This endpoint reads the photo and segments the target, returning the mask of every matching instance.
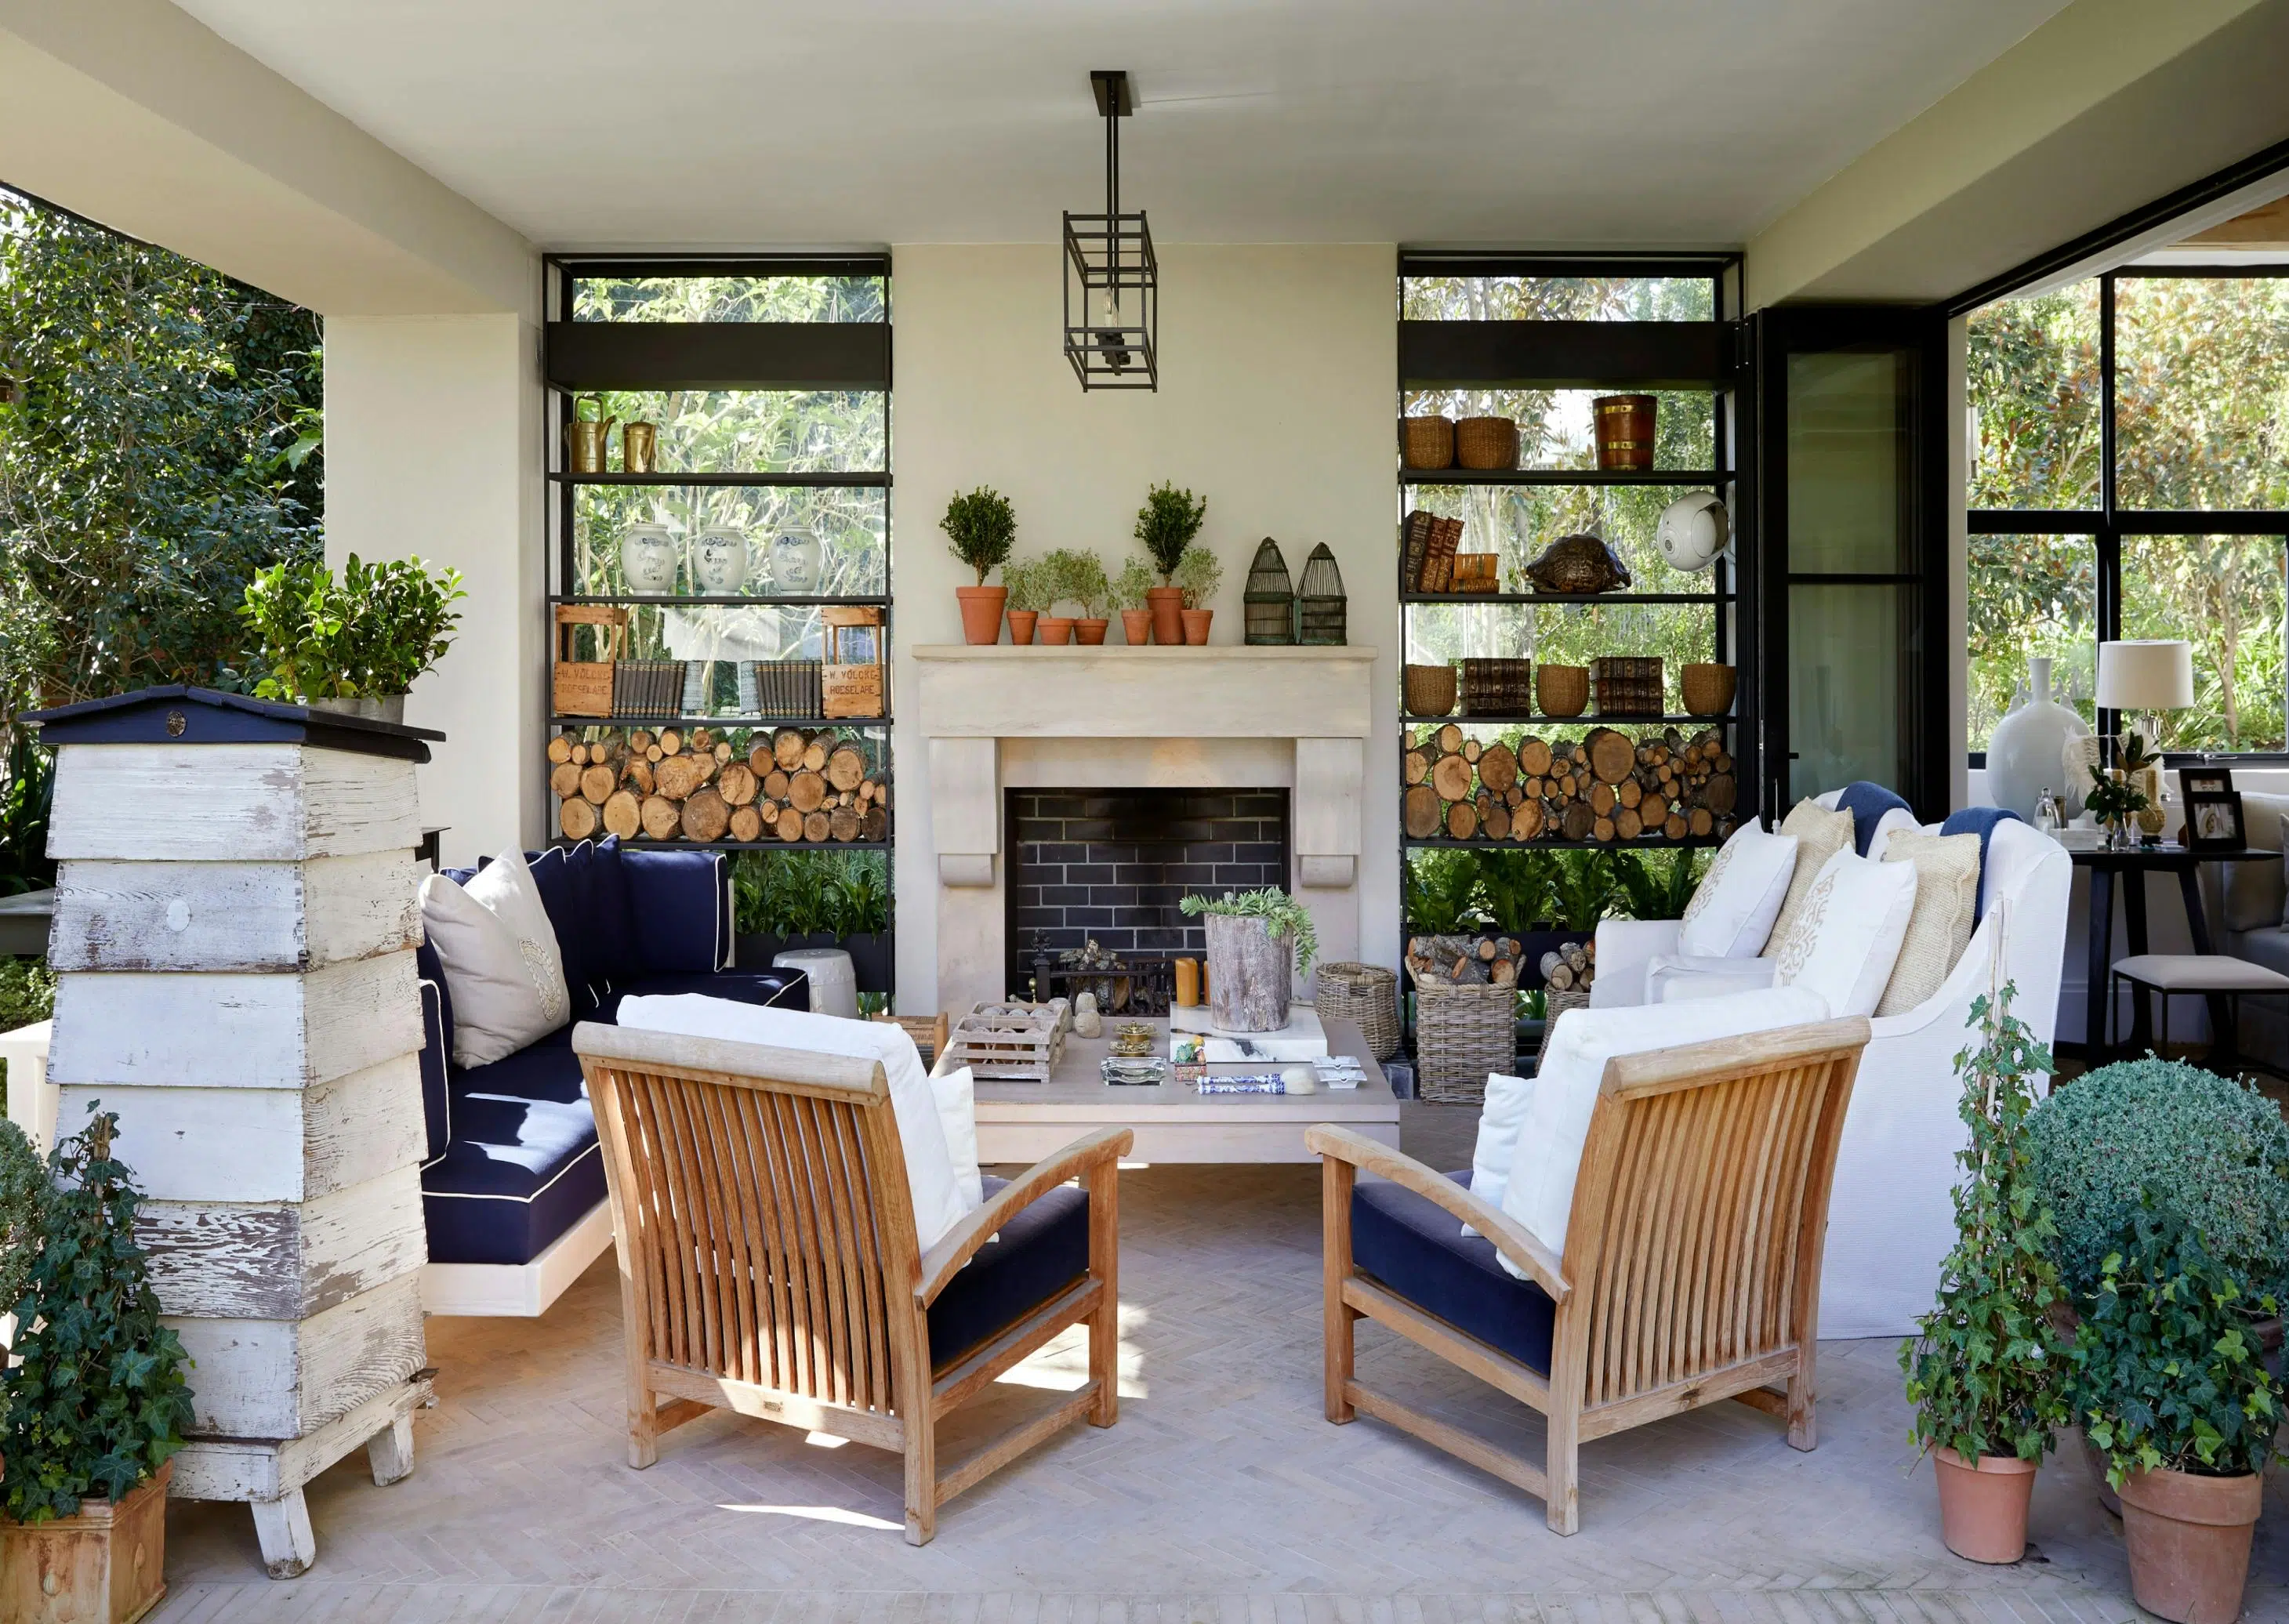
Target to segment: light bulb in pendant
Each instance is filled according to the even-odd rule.
[[[1097,345],[1111,369],[1116,372],[1126,370],[1133,357],[1123,337],[1123,322],[1117,295],[1111,287],[1097,290]]]

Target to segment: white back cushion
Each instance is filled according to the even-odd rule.
[[[1822,867],[1777,954],[1776,983],[1806,987],[1821,995],[1832,1016],[1872,1015],[1880,1001],[1896,962],[1915,903],[1918,874],[1912,863],[1887,864],[1859,856],[1847,847],[1833,855]]]
[[[918,1245],[925,1252],[981,1202],[962,1190],[947,1143],[938,1100],[910,1037],[897,1024],[849,1019],[688,994],[626,998],[618,1009],[618,1024],[631,1028],[705,1037],[880,1062],[886,1074],[912,1198]]]
[[[1534,1079],[1489,1072],[1473,1155],[1471,1191],[1498,1208],[1503,1201],[1519,1133],[1535,1086]],[[1479,1232],[1466,1223],[1461,1232],[1466,1237]]]
[[[1564,1013],[1550,1031],[1511,1163],[1502,1209],[1562,1259],[1582,1155],[1607,1061],[1615,1055],[1651,1051],[1827,1019],[1830,1012],[1819,995],[1805,988],[1777,989],[1655,1007],[1573,1009]],[[1515,1276],[1521,1273],[1504,1258],[1503,1266]]]
[[[1697,958],[1753,957],[1761,951],[1791,886],[1798,843],[1795,835],[1768,833],[1753,820],[1743,824],[1725,843],[1683,912],[1679,943],[1679,954]]]
[[[464,888],[441,873],[424,879],[419,896],[425,930],[441,961],[454,1015],[452,1060],[465,1069],[490,1063],[528,1046],[562,1026],[570,1016],[569,996],[556,939],[523,855],[512,848],[487,866]]]
[[[1767,958],[1705,958],[1656,954],[1647,964],[1646,1004],[1658,1004],[1685,1001],[1767,989],[1775,983],[1776,962]]]
[[[967,1210],[973,1211],[983,1204],[982,1176],[978,1158],[973,1073],[967,1065],[929,1078],[956,1182]]]

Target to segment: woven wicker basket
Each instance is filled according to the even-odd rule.
[[[1400,426],[1403,466],[1416,469],[1443,469],[1454,464],[1456,441],[1454,422],[1443,416],[1402,418]]]
[[[1542,1034],[1536,1050],[1537,1058],[1547,1047],[1551,1034],[1559,1015],[1570,1009],[1587,1007],[1591,999],[1591,990],[1586,987],[1575,987],[1562,991],[1544,990],[1545,1017]]]
[[[1591,675],[1587,667],[1543,664],[1535,672],[1535,689],[1540,712],[1550,718],[1580,716],[1588,704]]]
[[[1419,1098],[1440,1103],[1482,1103],[1488,1072],[1510,1072],[1516,1064],[1516,988],[1490,984],[1456,984],[1435,981],[1416,983],[1416,1048]]]
[[[1456,425],[1456,462],[1467,469],[1509,469],[1517,467],[1521,439],[1517,423],[1506,418],[1484,417],[1460,419]]]
[[[1681,668],[1681,696],[1684,711],[1695,716],[1712,717],[1723,715],[1731,709],[1736,689],[1736,672],[1731,665],[1690,662]]]
[[[1317,972],[1316,1007],[1323,1018],[1331,1015],[1352,1020],[1360,1026],[1372,1056],[1379,1063],[1390,1058],[1399,1048],[1400,1036],[1396,973],[1381,967],[1355,962],[1340,961],[1320,963]]]

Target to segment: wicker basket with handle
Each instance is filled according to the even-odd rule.
[[[1347,961],[1320,963],[1317,972],[1316,1008],[1322,1016],[1337,1016],[1356,1022],[1363,1033],[1370,1054],[1380,1063],[1397,1053],[1400,1038],[1396,973],[1382,967]]]
[[[1483,1103],[1487,1074],[1512,1071],[1516,1064],[1516,988],[1507,985],[1416,980],[1416,1048],[1419,1098],[1440,1103]]]

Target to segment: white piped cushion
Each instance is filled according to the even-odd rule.
[[[918,1246],[926,1251],[982,1202],[965,1196],[947,1142],[938,1097],[924,1071],[912,1039],[897,1024],[841,1018],[691,994],[624,998],[618,1011],[618,1023],[625,1027],[730,1040],[880,1062],[886,1073],[912,1199]]]
[[[983,1205],[982,1176],[978,1158],[973,1075],[970,1067],[964,1066],[929,1078],[956,1182],[969,1211]]]
[[[1915,904],[1918,872],[1912,863],[1889,864],[1860,856],[1848,848],[1836,852],[1822,868],[1775,958],[1777,985],[1806,987],[1822,996],[1833,1017],[1874,1015],[1896,964]]]
[[[1767,958],[1703,958],[1666,954],[1655,956],[1647,965],[1647,1004],[1674,1003],[1767,989],[1775,983],[1776,962]]]
[[[1535,1087],[1534,1079],[1492,1072],[1488,1074],[1472,1161],[1472,1192],[1499,1208],[1505,1192],[1519,1133]],[[1479,1232],[1466,1223],[1461,1232],[1468,1238]]]
[[[1727,840],[1683,912],[1679,940],[1679,953],[1694,959],[1751,958],[1761,952],[1792,882],[1798,844],[1796,836],[1768,833],[1752,820],[1744,824]]]
[[[439,956],[454,1015],[453,1063],[466,1069],[486,1065],[522,1049],[564,1024],[570,1014],[569,993],[554,930],[522,851],[508,850],[462,886],[445,875],[431,874],[423,880],[419,897],[425,933]]]

